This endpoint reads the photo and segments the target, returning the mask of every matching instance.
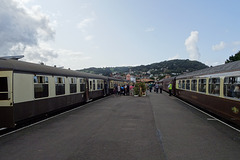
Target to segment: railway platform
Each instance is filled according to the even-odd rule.
[[[90,103],[32,126],[10,134],[0,137],[0,153],[1,159],[8,160],[30,160],[34,159],[43,160],[211,160],[215,159],[220,160],[235,160],[240,159],[240,133],[220,123],[215,119],[196,110],[174,97],[170,96],[166,93],[160,94],[152,93],[148,93],[147,97],[119,96],[113,95]]]

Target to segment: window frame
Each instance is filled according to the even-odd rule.
[[[186,87],[186,90],[190,90],[190,84],[191,84],[189,79],[187,79],[185,83]]]
[[[181,89],[182,89],[182,80],[178,80],[178,88]]]
[[[212,95],[220,96],[220,77],[211,77],[210,79],[209,77],[208,84],[208,93]]]
[[[207,90],[206,86],[207,88],[207,79],[205,78],[199,78],[198,81],[198,92],[202,93],[206,93],[206,88]],[[203,80],[205,83],[202,83]],[[204,84],[203,86],[201,85]],[[204,87],[205,87],[205,88],[204,89]]]
[[[56,96],[63,95],[67,94],[66,93],[65,84],[65,77],[57,76],[55,78],[55,92]]]
[[[182,87],[181,88],[185,90],[186,88],[186,80],[182,80]]]
[[[42,75],[34,75],[33,79],[34,85],[34,98],[37,99],[41,98],[45,98],[49,97],[49,80],[48,76]]]
[[[77,92],[77,78],[73,77],[69,77],[69,90],[70,94],[78,93]]]
[[[240,76],[226,76],[228,77],[224,77],[223,88],[223,96],[227,98],[231,98],[235,99],[240,100]],[[231,94],[231,96],[227,96],[229,95]],[[232,78],[232,80],[229,79]],[[225,80],[228,79],[228,81]]]
[[[93,86],[92,90],[95,91],[96,89],[96,80],[94,78],[92,82]]]
[[[9,89],[9,84],[8,80],[9,82],[7,75],[6,77],[4,76],[5,77],[0,77],[0,97],[0,101],[9,100],[10,100]],[[1,85],[2,83],[6,83],[3,85]]]
[[[81,78],[79,79],[80,87],[80,92],[85,92],[86,90],[86,79],[85,78]]]
[[[198,83],[197,79],[192,79],[191,82],[191,91],[197,91],[197,81]],[[196,83],[193,83],[194,82]]]

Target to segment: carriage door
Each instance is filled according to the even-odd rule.
[[[0,106],[11,106],[13,105],[13,101],[12,99],[13,95],[12,94],[12,71],[0,71]]]
[[[108,95],[107,94],[107,89],[106,84],[107,84],[106,80],[104,80],[103,85],[104,96]]]
[[[85,83],[86,84],[85,88],[86,86],[85,90],[86,98],[86,102],[90,101],[89,100],[89,89],[90,91],[89,83],[89,79],[87,77]]]
[[[88,91],[89,89],[89,100],[92,100],[93,96],[93,87],[94,89],[93,83],[93,79],[89,79],[89,84],[88,82],[89,87]]]
[[[105,94],[109,95],[109,84],[108,86],[109,82],[110,81],[106,80],[104,82],[104,86]]]

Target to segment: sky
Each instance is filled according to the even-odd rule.
[[[232,55],[235,55],[240,49],[240,23],[239,18],[240,12],[239,8],[240,4],[240,0],[0,0],[0,57],[7,56],[24,55],[23,61],[38,63],[42,62],[47,65],[74,69],[72,70],[94,67],[106,67],[129,66],[146,65],[174,59],[187,59],[199,61],[209,66],[214,66],[222,64]]]

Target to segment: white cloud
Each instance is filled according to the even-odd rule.
[[[225,61],[221,62],[211,62],[207,61],[203,63],[209,66],[217,66],[225,63],[223,62]]]
[[[22,2],[23,3],[27,3],[31,1],[32,0],[13,0],[17,2],[18,1]]]
[[[226,47],[226,43],[222,41],[220,43],[212,46],[212,50],[214,51],[218,51],[222,50]]]
[[[50,21],[49,15],[43,13],[40,6],[36,6],[26,7],[27,3],[32,0],[0,0],[0,4],[1,8],[0,13],[0,56],[13,55],[24,55],[24,58],[22,60],[31,62],[36,63],[42,62],[48,65],[54,66],[53,65],[61,66],[65,63],[67,68],[77,69],[82,67],[81,65],[91,58],[91,57],[82,52],[68,50],[62,49],[53,49],[47,42],[54,39],[55,33],[54,26],[58,26],[56,21]],[[89,26],[93,19],[85,19],[79,25],[80,29],[84,29]],[[88,35],[84,32],[87,41],[93,39],[93,35]]]
[[[82,52],[63,49],[58,49],[60,50],[57,50],[58,55],[58,59],[54,59],[51,62],[52,65],[62,66],[64,64],[66,65],[65,68],[70,68],[74,70],[83,68],[84,65],[88,63],[88,60],[92,59],[91,57]]]
[[[43,42],[40,42],[38,46],[26,46],[25,50],[24,51],[25,58],[24,56],[23,60],[24,60],[32,62],[43,62],[45,63],[51,61],[59,56],[57,51],[53,49],[47,44]]]
[[[230,44],[232,45],[227,45],[233,47],[231,49],[233,53],[237,53],[239,50],[240,45],[240,41],[235,41]]]
[[[155,28],[153,27],[149,27],[145,29],[145,32],[151,32],[155,31]]]
[[[89,35],[85,37],[85,40],[88,41],[92,40],[94,37],[91,35]]]
[[[86,18],[82,20],[82,21],[77,24],[77,28],[81,30],[79,31],[81,31],[83,35],[85,40],[87,41],[91,41],[92,40],[94,36],[89,34],[89,31],[88,31],[90,27],[95,19],[93,18]],[[93,15],[94,17],[94,14]]]
[[[189,54],[189,58],[192,60],[199,60],[200,58],[200,53],[197,45],[198,41],[198,31],[192,31],[190,35],[185,41],[185,43],[186,49]]]
[[[82,20],[82,21],[77,24],[77,26],[82,32],[86,32],[86,28],[90,26],[89,25],[95,20],[92,18],[86,18]]]
[[[58,49],[56,50],[51,48],[47,43],[42,42],[38,45],[40,46],[27,46],[25,49],[25,53],[24,51],[25,56],[22,60],[35,63],[43,62],[48,65],[52,66],[56,65],[57,66],[61,66],[64,64],[66,64],[65,68],[78,69],[82,67],[81,64],[87,60],[91,59],[91,57],[82,52],[78,52],[70,50],[62,49]]]
[[[19,1],[15,0],[1,0],[0,3],[1,8],[0,13],[0,55],[10,55],[25,54],[29,54],[29,48],[41,49],[39,45],[40,40],[44,40],[44,41],[53,39],[55,35],[55,30],[51,27],[49,17],[41,12],[41,6],[34,6],[28,9],[25,5],[29,0],[23,0]],[[37,54],[36,52],[31,54]]]

